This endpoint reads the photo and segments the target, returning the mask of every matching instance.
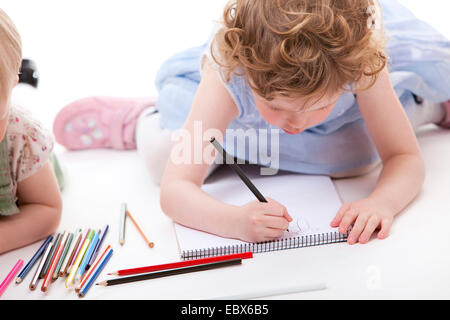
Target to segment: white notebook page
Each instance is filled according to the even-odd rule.
[[[248,176],[264,197],[269,197],[284,205],[293,219],[289,226],[289,232],[285,232],[282,238],[288,238],[333,232],[337,232],[337,228],[331,228],[330,223],[340,208],[341,202],[333,183],[328,176],[316,176],[285,173],[274,176]],[[240,205],[256,200],[255,196],[245,185],[237,175],[232,172],[211,183],[203,185],[202,189],[215,198],[229,204]],[[244,244],[247,242],[234,239],[229,239],[183,226],[175,222],[175,228],[180,251],[197,250]]]

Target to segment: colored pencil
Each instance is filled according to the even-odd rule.
[[[91,258],[86,267],[86,269],[87,271],[94,262],[97,256],[107,232],[109,228],[109,226],[108,224],[104,226],[103,230],[99,231],[100,237],[99,241],[98,241],[94,250],[94,252],[91,257]]]
[[[175,275],[183,274],[193,272],[208,270],[229,266],[241,264],[243,259],[235,259],[215,262],[192,266],[184,267],[168,270],[159,271],[147,273],[131,276],[107,280],[96,284],[97,285],[105,286],[109,286],[132,282],[158,278]]]
[[[212,137],[210,141],[210,143],[214,145],[214,146],[221,155],[222,153],[222,155],[225,160],[226,158],[225,163],[229,165],[233,170],[241,179],[244,183],[250,190],[260,202],[268,202],[265,198],[245,174],[239,166],[235,163],[234,158],[229,155],[222,147],[218,141],[213,137]]]
[[[60,271],[67,255],[73,239],[74,234],[72,233],[68,233],[68,236],[63,249],[61,256],[54,272],[53,275],[52,279],[55,280],[59,277],[60,273]]]
[[[44,280],[41,290],[42,292],[46,292],[51,281],[57,265],[61,257],[62,252],[64,248],[66,240],[67,240],[68,233],[69,232],[65,231],[62,237],[52,261],[49,268]]]
[[[154,243],[149,241],[147,237],[146,237],[144,233],[137,223],[137,221],[136,221],[128,210],[126,210],[126,213],[130,218],[138,230],[144,240],[150,248],[152,248],[154,247]]]
[[[234,158],[229,155],[223,148],[219,142],[213,137],[210,139],[210,143],[213,144],[217,151],[222,155],[224,160],[226,164],[230,166],[235,173],[239,176],[244,183],[260,202],[264,202],[267,203],[267,200],[251,181],[245,174],[238,164],[235,163]]]
[[[35,290],[39,282],[40,278],[40,274],[43,267],[48,257],[51,250],[54,245],[51,241],[47,246],[40,262],[33,278],[29,286],[30,290]]]
[[[80,290],[78,294],[79,297],[84,297],[89,289],[92,285],[109,260],[112,254],[113,254],[113,250],[114,249],[110,248],[107,254],[103,258],[100,263],[96,268],[92,268],[95,270],[92,275],[85,284]]]
[[[67,272],[66,270],[66,274],[70,274],[71,270],[72,272],[72,267],[83,245],[87,238],[87,237],[91,230],[89,227],[85,232],[76,250],[71,262],[70,262]]]
[[[61,277],[67,274],[68,274],[67,270],[75,254],[76,250],[78,246],[81,241],[82,235],[82,229],[77,229],[76,233],[72,242],[71,247],[69,250],[70,254],[67,255],[65,260],[62,266],[59,274]]]
[[[120,245],[123,245],[125,242],[125,233],[126,219],[127,213],[126,215],[127,208],[127,204],[122,202],[120,216],[120,220],[119,241]]]
[[[0,285],[0,296],[1,296],[8,286],[9,284],[19,271],[23,264],[23,260],[21,259],[18,260],[18,261],[1,284]]]
[[[49,235],[29,261],[19,274],[17,278],[16,279],[16,284],[20,284],[35,264],[40,257],[41,257],[45,250],[48,244],[52,241],[53,237],[53,235]]]
[[[200,259],[183,261],[172,263],[156,265],[136,268],[119,270],[108,274],[109,275],[123,276],[130,275],[152,272],[173,269],[190,266],[208,263],[220,261],[230,260],[238,258],[244,259],[253,258],[253,252],[247,252],[245,253],[233,254],[206,258]]]
[[[66,280],[66,288],[71,288],[74,282],[75,277],[79,266],[89,245],[94,233],[94,230],[91,230],[85,240],[82,247],[79,252],[77,257],[74,263],[67,279]]]
[[[95,261],[92,267],[86,272],[81,280],[81,281],[75,289],[76,292],[78,292],[82,287],[95,269],[102,259],[107,253],[108,251],[111,247],[112,246],[108,245],[100,256]]]
[[[40,274],[40,279],[44,279],[46,275],[52,261],[61,239],[61,233],[58,233],[56,237],[53,241],[53,245],[51,250],[43,267]]]
[[[85,271],[86,266],[89,261],[95,247],[99,239],[99,233],[95,233],[82,260],[79,267],[75,278],[75,282],[78,283],[80,282],[83,275]]]

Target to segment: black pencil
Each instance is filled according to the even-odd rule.
[[[244,183],[256,197],[260,202],[268,202],[265,198],[254,185],[244,173],[240,167],[235,163],[234,158],[229,155],[222,147],[213,136],[210,141],[218,151],[221,155],[222,154],[226,164],[230,165],[233,170],[241,179]]]
[[[244,173],[240,167],[235,163],[234,158],[229,155],[222,147],[219,142],[218,143],[214,136],[210,140],[210,141],[218,151],[219,153],[223,155],[223,158],[226,164],[230,165],[233,170],[241,179],[244,183],[256,197],[260,202],[268,202],[265,198]],[[285,230],[289,232],[289,229]]]
[[[210,263],[173,269],[153,272],[140,274],[132,276],[124,277],[113,279],[108,280],[95,284],[98,285],[105,286],[109,286],[145,280],[158,278],[175,275],[193,272],[200,271],[209,270],[223,267],[242,264],[242,258],[237,258],[239,259],[235,259]]]
[[[45,277],[55,254],[60,241],[61,241],[61,233],[58,233],[56,237],[56,238],[53,239],[53,246],[42,269],[39,277],[40,279],[44,279]]]

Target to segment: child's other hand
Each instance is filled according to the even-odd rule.
[[[394,218],[394,213],[371,198],[368,198],[357,201],[343,204],[335,217],[330,224],[333,227],[339,227],[339,231],[342,235],[347,232],[353,223],[353,226],[347,240],[348,244],[353,244],[357,242],[364,244],[368,242],[372,234],[376,229],[381,228],[377,235],[379,239],[383,239],[387,237]]]
[[[267,203],[257,201],[253,201],[241,207],[240,208],[237,213],[237,225],[238,237],[244,241],[255,242],[260,242],[278,239],[287,230],[292,218],[288,213],[286,207],[272,199],[267,198]]]

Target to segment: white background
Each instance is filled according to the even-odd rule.
[[[326,282],[328,290],[276,297],[285,299],[320,298],[450,298],[450,265],[448,227],[450,220],[448,196],[450,188],[450,133],[432,126],[418,134],[427,167],[427,179],[421,194],[415,202],[396,218],[390,237],[382,241],[374,239],[366,245],[349,246],[341,244],[261,254],[238,267],[108,288],[92,288],[86,299],[202,299],[241,293],[247,289],[283,288],[290,285]],[[80,0],[74,1],[38,0],[2,0],[0,5],[14,20],[22,36],[25,56],[36,60],[40,72],[39,103],[31,107],[33,114],[50,129],[56,112],[69,102],[89,95],[140,96],[156,95],[154,77],[161,63],[171,55],[186,48],[202,44],[210,34],[213,20],[219,18],[224,1],[196,0],[132,1]],[[68,152],[57,146],[56,150],[67,170],[68,184],[64,194],[64,211],[59,230],[91,227],[102,228],[106,222],[111,226],[107,241],[116,251],[101,278],[115,269],[163,263],[180,259],[172,223],[159,209],[159,189],[150,182],[143,165],[135,152],[98,151]],[[449,0],[402,0],[419,16],[450,38]],[[74,293],[66,291],[61,279],[54,283],[47,294],[28,291],[28,278],[22,286],[11,285],[2,297],[6,299],[75,299]],[[377,171],[364,177],[334,181],[344,202],[365,197],[376,183]],[[132,224],[128,221],[126,245],[118,246],[119,207],[122,201],[128,202],[130,210],[156,245],[153,250],[147,249]],[[4,278],[18,259],[28,260],[41,244],[36,243],[0,256],[0,279]]]

